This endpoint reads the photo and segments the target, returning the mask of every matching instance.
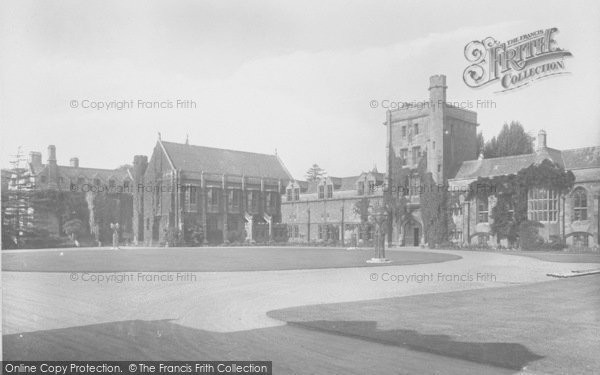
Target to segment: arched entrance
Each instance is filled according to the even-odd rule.
[[[409,220],[404,223],[403,229],[403,242],[404,246],[419,246],[422,233],[421,225],[414,220]]]

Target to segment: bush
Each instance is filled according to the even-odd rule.
[[[182,231],[177,228],[168,228],[166,231],[165,235],[165,239],[166,245],[170,247],[183,246],[184,244],[183,234]]]
[[[520,223],[518,231],[519,239],[519,245],[522,250],[535,250],[540,249],[543,244],[543,240],[539,237],[539,228],[544,227],[540,222],[527,220]]]
[[[238,243],[243,242],[246,238],[246,231],[243,229],[239,230],[232,230],[228,231],[227,236],[227,238],[228,242],[233,243]]]

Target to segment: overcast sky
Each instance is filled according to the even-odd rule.
[[[39,1],[3,1],[0,15],[0,83],[1,157],[4,168],[20,144],[25,151],[41,150],[45,161],[47,144],[56,144],[59,163],[67,164],[70,157],[79,156],[81,166],[112,168],[132,161],[134,154],[150,154],[160,131],[164,140],[184,142],[188,133],[192,144],[266,153],[278,153],[294,176],[300,179],[311,164],[317,163],[334,176],[355,175],[376,165],[381,172],[385,167],[385,109],[371,109],[370,100],[410,101],[428,99],[428,76],[435,74],[447,74],[449,101],[494,100],[496,109],[478,109],[479,128],[487,139],[497,134],[504,121],[519,120],[532,135],[543,127],[548,133],[548,146],[562,149],[600,145],[600,1],[460,1],[448,2],[398,1],[392,2],[312,1]],[[490,36],[503,41],[537,30],[558,26],[557,45],[574,53],[565,63],[570,74],[542,80],[520,90],[498,94],[498,85],[477,89],[466,87],[461,77],[468,64],[462,53],[467,43]],[[175,102],[179,99],[196,101],[197,109],[154,109],[98,110],[81,108],[81,101],[135,100]],[[70,108],[74,99],[79,108]]]

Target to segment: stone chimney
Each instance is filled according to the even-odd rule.
[[[446,88],[447,90],[446,81],[446,75],[434,75],[430,77],[430,86],[429,88],[431,105],[436,107],[443,105],[446,101]]]
[[[48,148],[48,158],[47,160],[49,165],[56,165],[57,161],[56,156],[56,149],[55,145],[49,145]]]
[[[41,152],[37,152],[33,151],[29,153],[29,158],[28,162],[32,165],[35,170],[40,169],[42,166],[42,156]]]
[[[58,169],[56,155],[56,147],[53,145],[48,145],[48,159],[47,183],[49,188],[58,188]]]
[[[538,132],[537,140],[537,144],[536,149],[539,150],[545,149],[547,146],[547,137],[546,133],[543,129]]]
[[[78,168],[79,166],[79,158],[77,157],[72,157],[70,160],[70,166],[73,167]]]

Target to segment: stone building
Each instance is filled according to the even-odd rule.
[[[446,78],[442,75],[430,76],[429,99],[409,107],[387,112],[385,124],[387,132],[388,177],[393,163],[400,163],[410,176],[408,190],[412,192],[417,185],[422,189],[430,189],[440,185],[451,190],[465,190],[468,185],[479,177],[488,177],[513,174],[543,160],[549,160],[570,171],[576,176],[575,187],[567,195],[560,197],[554,192],[530,190],[528,198],[528,218],[544,224],[539,233],[544,240],[563,239],[571,246],[597,246],[599,229],[598,212],[600,189],[600,147],[592,147],[570,150],[559,150],[547,147],[545,131],[539,131],[536,152],[531,154],[488,159],[478,158],[476,129],[478,125],[476,112],[455,107],[446,97]],[[462,194],[456,207],[449,208],[453,211],[450,239],[456,243],[465,244],[477,242],[495,245],[497,239],[490,235],[491,213],[495,200],[492,193],[487,202],[471,202],[465,200],[466,194]],[[423,222],[420,208],[419,195],[410,193],[408,198],[411,214],[398,223],[393,223],[391,243],[401,245],[413,245],[426,242],[423,235]],[[426,165],[425,173],[430,172],[435,186],[424,186],[420,174],[416,171],[418,165]],[[420,242],[414,239],[417,235],[421,236]]]
[[[151,245],[180,241],[192,244],[231,242],[267,242],[277,237],[276,224],[281,222],[281,196],[291,177],[279,156],[206,147],[180,143],[161,141],[160,136],[149,159],[145,156],[135,156],[133,169],[134,185],[134,229],[136,242]]]
[[[323,177],[314,182],[292,181],[286,186],[286,193],[281,208],[282,219],[288,226],[288,241],[292,243],[336,243],[342,245],[350,245],[360,241],[371,241],[373,234],[372,224],[367,223],[356,208],[362,200],[381,203],[383,192],[384,175],[375,170],[350,177]]]
[[[416,171],[418,165],[426,165],[426,172],[430,172],[435,184],[445,184],[448,179],[454,177],[464,161],[475,159],[477,155],[477,112],[455,107],[446,99],[446,77],[442,75],[430,76],[429,89],[429,98],[421,102],[414,102],[412,106],[403,106],[395,110],[388,111],[384,125],[387,129],[386,151],[388,176],[391,175],[392,161],[400,162],[410,175],[410,192],[416,191],[420,188],[431,188],[428,186],[423,186]],[[393,222],[391,240],[394,245],[413,245],[425,242],[418,194],[410,194],[409,201],[411,214],[406,216],[399,222]]]
[[[8,190],[15,189],[18,182],[14,179],[17,175],[22,179],[26,180],[34,191],[56,191],[65,193],[72,196],[77,194],[85,197],[89,214],[87,218],[79,218],[87,222],[91,234],[100,241],[101,226],[108,223],[101,223],[102,219],[98,216],[94,206],[95,197],[102,192],[106,192],[108,197],[103,203],[113,211],[106,215],[116,221],[120,221],[122,239],[127,240],[132,236],[131,208],[132,210],[131,200],[126,198],[131,196],[130,187],[133,180],[130,168],[106,169],[81,167],[79,157],[71,157],[69,165],[59,165],[55,145],[50,145],[48,148],[46,164],[42,160],[42,152],[30,152],[24,173],[13,174],[8,181]],[[53,211],[37,208],[35,212],[35,225],[42,226],[53,236],[64,236],[62,225],[67,218]]]
[[[565,239],[567,245],[577,247],[592,247],[598,245],[599,223],[598,216],[600,201],[600,146],[575,149],[559,150],[548,147],[546,132],[542,130],[538,133],[536,151],[531,154],[478,160],[464,161],[455,177],[449,180],[449,185],[452,190],[464,191],[472,181],[476,181],[478,177],[490,177],[514,174],[523,169],[546,160],[552,161],[575,175],[575,185],[567,195],[560,195],[555,192],[541,189],[531,189],[528,193],[527,212],[529,220],[539,221],[543,226],[539,231],[542,238],[546,241]],[[491,213],[497,199],[492,195],[487,199],[476,199],[472,201],[466,201],[463,194],[453,213],[453,218],[456,229],[451,234],[451,240],[457,243],[477,243],[494,246],[498,240],[490,233],[490,227],[494,220]]]

